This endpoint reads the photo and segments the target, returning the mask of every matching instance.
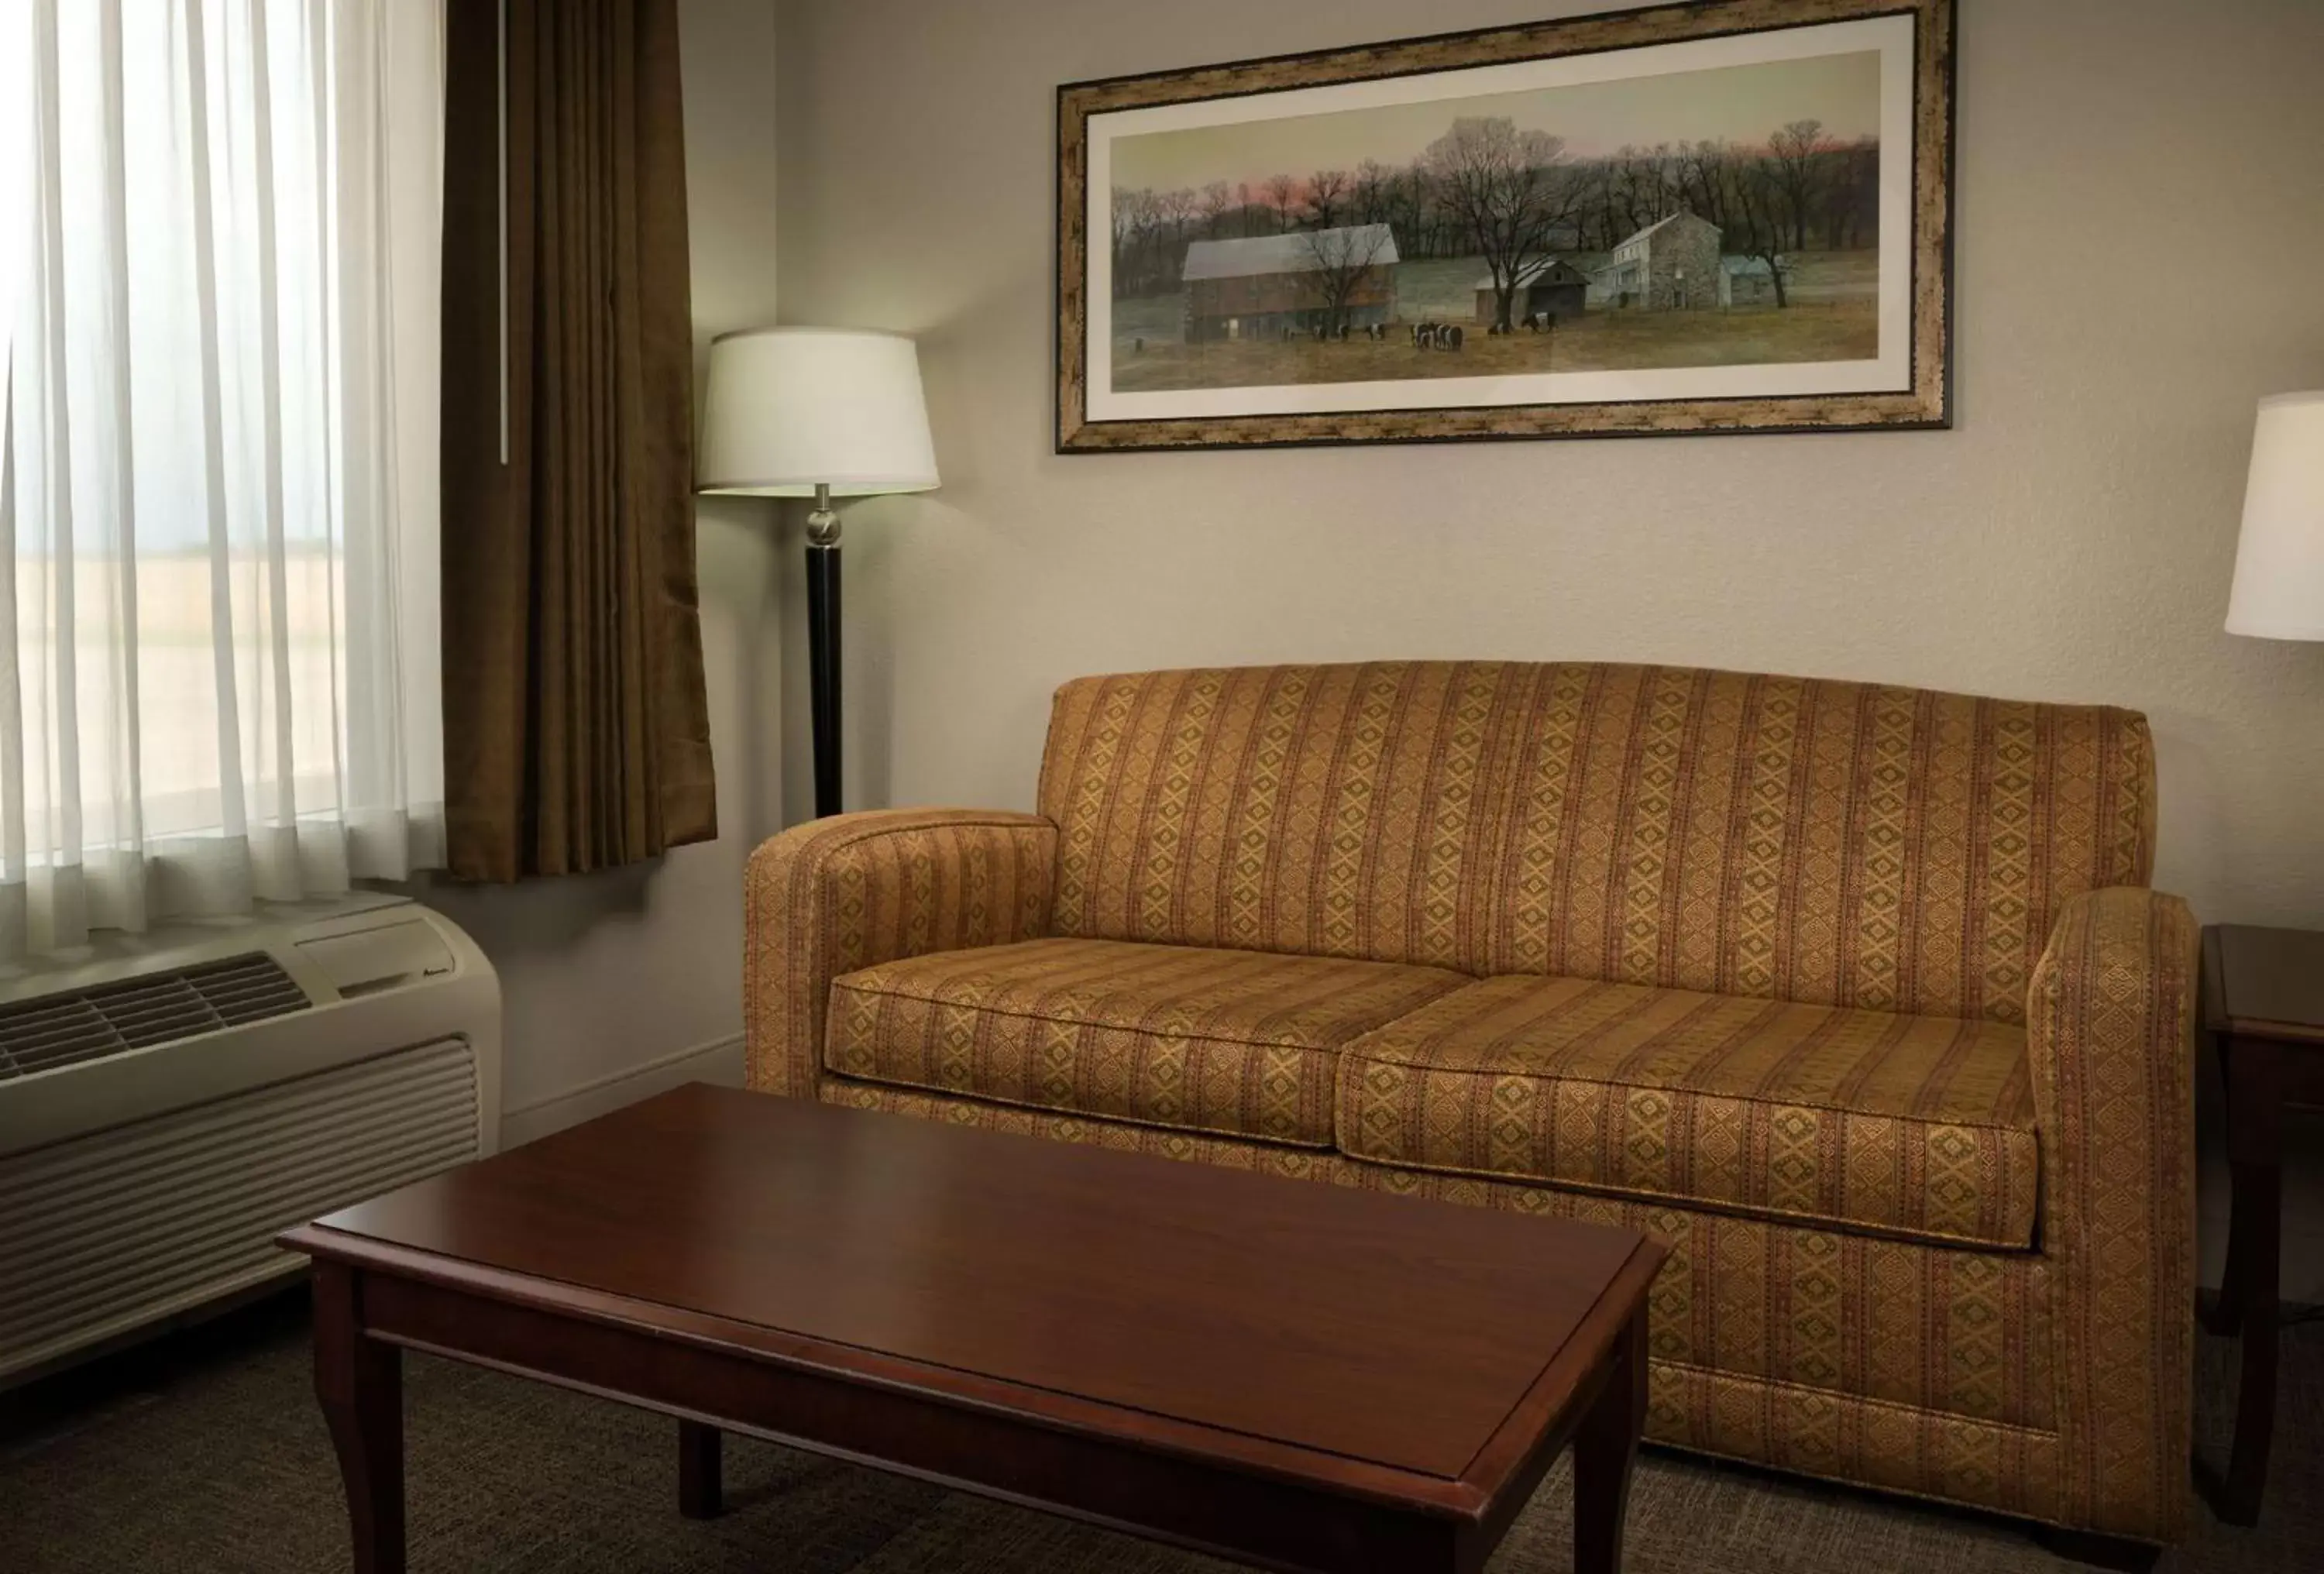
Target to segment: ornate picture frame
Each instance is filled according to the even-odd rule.
[[[1685,4],[1061,86],[1057,96],[1056,449],[1062,453],[1362,442],[1947,428],[1950,423],[1955,0],[1697,0]]]

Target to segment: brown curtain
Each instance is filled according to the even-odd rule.
[[[447,805],[450,869],[457,878],[498,880],[605,869],[716,834],[698,615],[691,504],[691,332],[676,0],[506,0],[506,352],[503,354],[499,5],[493,0],[457,0],[447,8],[443,377],[443,599]]]

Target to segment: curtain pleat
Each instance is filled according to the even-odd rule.
[[[25,0],[0,7],[0,331],[8,367],[0,474],[0,958],[85,943],[94,932],[344,891],[355,878],[401,879],[442,855],[435,502],[442,24],[432,0]]]
[[[114,632],[98,651],[106,668],[104,723],[97,738],[108,755],[110,837],[88,852],[92,862],[103,865],[99,907],[90,921],[106,927],[131,927],[146,909],[142,756],[135,745],[140,708],[137,565],[136,425],[131,386],[128,221],[128,164],[121,0],[104,0],[100,8],[99,135],[103,216],[99,276],[103,281],[106,338],[123,350],[101,361],[111,442],[99,479],[106,492],[109,528],[102,533],[92,571],[100,579],[107,603],[106,624]]]
[[[10,354],[4,391],[0,392],[0,609],[18,606],[18,477],[23,467],[15,453],[17,389],[17,357]],[[23,727],[0,724],[0,873],[13,873],[28,868],[28,836],[24,791],[25,744]],[[23,879],[0,879],[0,956],[15,957],[24,955],[30,945],[29,890]],[[15,640],[0,640],[0,721],[23,714],[20,652]]]
[[[613,867],[716,834],[702,667],[691,505],[691,334],[675,0],[507,0],[504,71],[497,7],[455,10],[447,46],[447,137],[452,147],[497,152],[503,79],[507,118],[507,354],[501,347],[501,172],[488,157],[447,167],[444,354],[446,770],[450,868],[462,878],[503,880]],[[510,442],[506,465],[498,453],[504,398]]]

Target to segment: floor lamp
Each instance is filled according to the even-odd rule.
[[[839,498],[933,490],[938,483],[914,343],[901,336],[872,331],[814,328],[770,328],[723,336],[712,344],[696,490],[705,493],[813,498],[806,545],[816,815],[820,817],[841,812],[840,518],[833,503]]]

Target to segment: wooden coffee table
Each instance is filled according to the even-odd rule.
[[[1625,1500],[1646,1397],[1646,1297],[1665,1251],[1630,1231],[1404,1198],[694,1085],[290,1230],[281,1243],[313,1256],[317,1385],[345,1478],[358,1574],[404,1568],[400,1350],[422,1349],[558,1384],[677,1416],[681,1510],[716,1513],[720,1430],[748,1433],[1275,1569],[1319,1572],[1476,1570],[1569,1440],[1575,1445],[1576,1568],[1589,1574],[1618,1569]]]

